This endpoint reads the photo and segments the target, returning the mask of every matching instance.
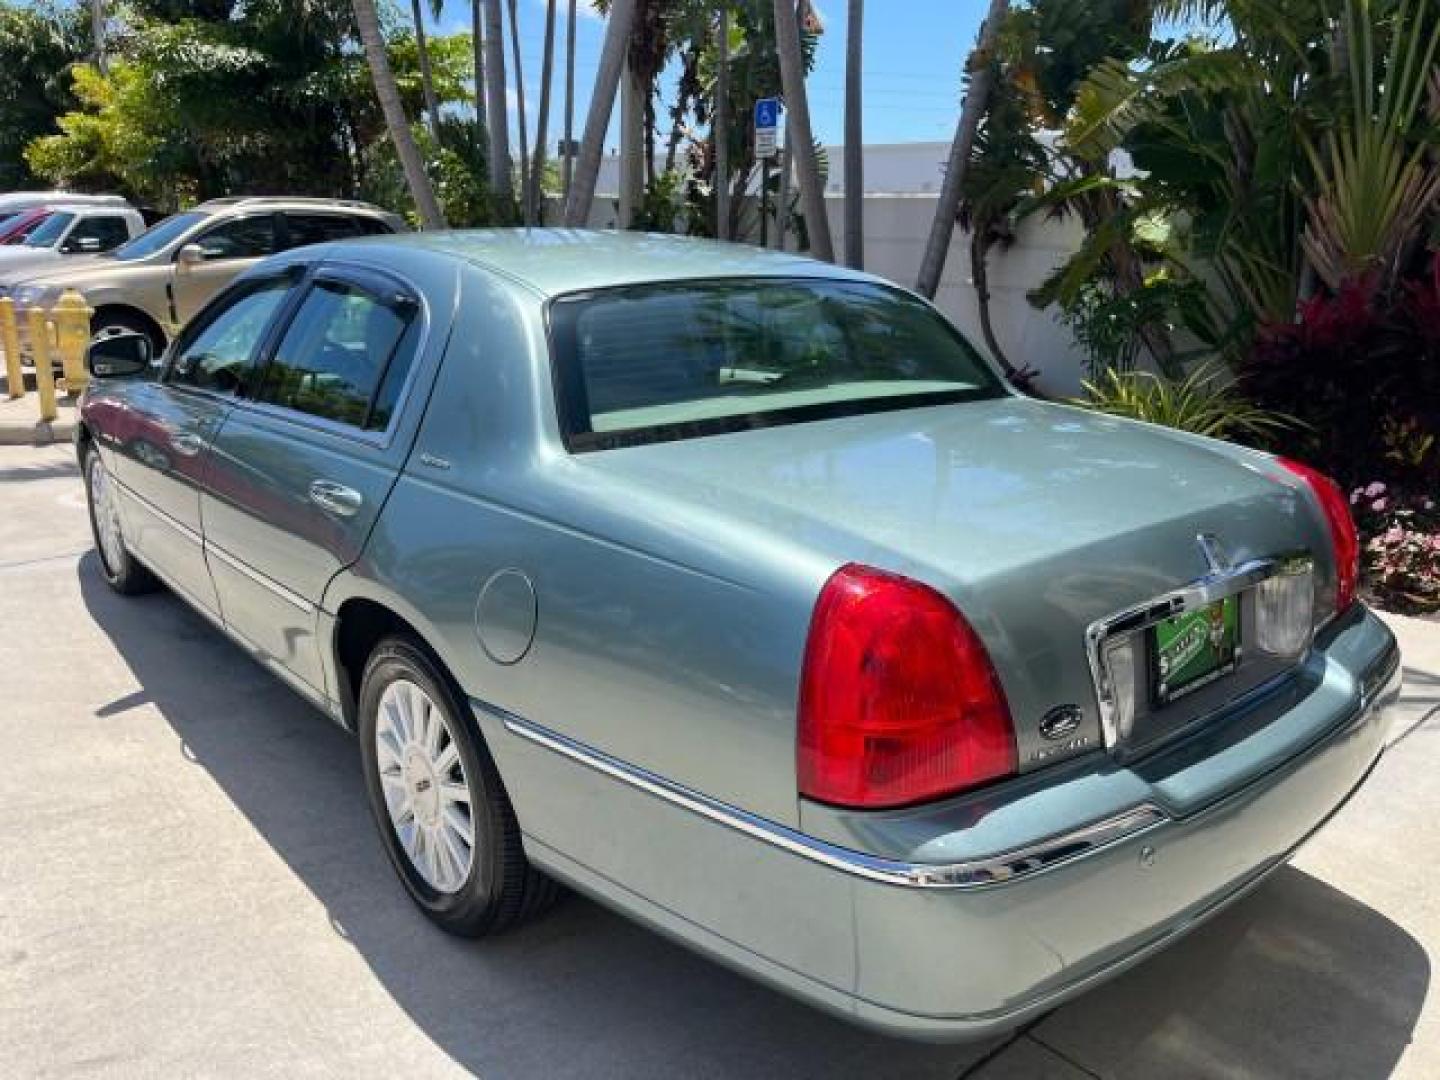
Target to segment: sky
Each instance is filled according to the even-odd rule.
[[[951,140],[958,117],[962,68],[987,5],[985,0],[867,0],[865,5],[864,140],[867,144]],[[819,42],[816,65],[807,82],[814,135],[823,145],[842,143],[846,0],[816,0],[826,30]],[[581,135],[601,52],[605,23],[589,9],[588,0],[580,0],[577,24],[575,138]],[[522,63],[526,86],[527,125],[534,137],[544,34],[546,0],[517,0]],[[551,131],[557,139],[563,126],[563,85],[565,0],[558,0],[555,54],[556,74],[552,92]],[[441,33],[470,29],[470,0],[446,0],[440,23]],[[665,105],[673,101],[673,79],[661,79]],[[617,116],[612,115],[607,151],[617,145]],[[513,84],[507,26],[507,73]],[[512,101],[512,146],[518,147]]]

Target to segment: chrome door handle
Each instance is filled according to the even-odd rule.
[[[346,517],[353,516],[361,507],[363,499],[360,493],[349,487],[327,480],[315,480],[309,486],[309,497],[311,501],[324,510],[339,516]]]
[[[168,441],[172,449],[177,453],[183,456],[190,457],[198,455],[205,447],[205,441],[196,435],[187,433],[178,433],[170,436]]]

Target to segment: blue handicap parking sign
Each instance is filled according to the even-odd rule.
[[[757,129],[768,128],[773,128],[777,127],[779,106],[778,100],[774,98],[764,98],[756,101],[754,107],[754,124]]]

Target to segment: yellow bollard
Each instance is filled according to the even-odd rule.
[[[43,310],[38,307],[30,307],[26,312],[27,326],[40,406],[40,420],[53,421],[58,414],[52,362],[50,353],[48,328]]]
[[[8,297],[0,298],[0,346],[4,349],[8,396],[12,399],[23,397],[25,393],[14,301]]]
[[[89,382],[89,376],[86,361],[86,355],[90,339],[90,322],[93,312],[79,292],[73,289],[66,289],[52,307],[51,313],[56,331],[57,345],[64,375],[67,395],[77,398]]]

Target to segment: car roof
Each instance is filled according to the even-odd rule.
[[[869,276],[798,255],[744,245],[673,235],[630,232],[530,228],[526,229],[443,230],[344,241],[345,250],[372,249],[378,259],[397,254],[396,248],[415,249],[474,264],[505,276],[547,296],[598,288],[698,278],[776,276],[812,276],[875,281]]]
[[[217,197],[204,201],[192,209],[214,213],[226,210],[263,208],[275,210],[315,210],[370,215],[388,215],[387,211],[374,204],[358,200],[301,196],[244,195]]]
[[[139,212],[129,205],[98,203],[80,203],[61,202],[31,209],[42,210],[48,213],[61,212],[76,214],[88,214],[109,216],[119,213],[138,214]]]

